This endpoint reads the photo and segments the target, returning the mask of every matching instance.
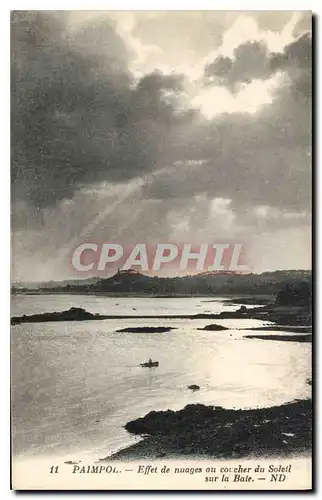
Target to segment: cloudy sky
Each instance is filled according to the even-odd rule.
[[[180,12],[26,11],[11,13],[11,116],[13,280],[45,280],[69,277],[68,258],[73,248],[84,241],[120,241],[125,243],[246,241],[253,271],[280,269],[310,268],[311,148],[311,14],[303,12]]]

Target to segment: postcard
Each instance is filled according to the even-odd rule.
[[[312,490],[312,265],[311,261],[312,151],[312,13],[308,11],[55,11],[11,11],[11,205],[12,252],[11,285],[11,390],[12,490],[212,490]]]

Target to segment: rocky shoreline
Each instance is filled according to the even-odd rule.
[[[24,323],[55,322],[66,321],[77,321],[100,320],[105,319],[105,316],[100,315],[91,313],[82,308],[73,307],[68,310],[57,312],[42,313],[30,315],[25,315],[11,318],[11,325],[14,325]]]
[[[165,333],[170,331],[176,329],[176,327],[153,327],[146,326],[142,327],[128,327],[117,330],[116,329],[116,333]]]
[[[73,307],[66,311],[35,314],[33,315],[25,315],[11,318],[11,324],[14,325],[24,323],[31,323],[61,321],[80,321],[97,320],[120,319],[129,319],[133,320],[138,319],[188,319],[192,320],[207,319],[257,319],[274,323],[280,328],[284,327],[306,327],[311,326],[312,320],[312,314],[310,308],[289,306],[279,307],[274,304],[252,308],[248,308],[243,304],[237,311],[223,312],[216,314],[206,313],[202,313],[190,315],[152,315],[148,316],[144,315],[107,315],[93,314],[81,308]]]
[[[259,335],[254,334],[256,335],[247,335],[243,338],[250,339],[264,340],[281,341],[295,342],[304,343],[308,343],[312,342],[312,335],[308,334],[300,335],[294,335],[290,334],[284,335],[271,335],[273,334],[267,335]]]
[[[129,460],[169,458],[212,458],[221,459],[251,457],[282,456],[293,454],[309,454],[312,446],[312,406],[311,399],[297,401],[274,407],[242,410],[226,409],[214,406],[207,406],[200,404],[188,405],[180,411],[153,411],[143,417],[127,423],[125,427],[129,432],[144,437],[143,440],[102,460]]]

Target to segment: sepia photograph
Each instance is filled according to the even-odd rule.
[[[312,486],[312,210],[312,11],[139,10],[14,10],[10,12],[11,224],[11,430],[12,490],[310,490]]]

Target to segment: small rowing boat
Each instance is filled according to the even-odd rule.
[[[141,367],[155,367],[159,366],[159,362],[157,361],[148,360],[150,361],[143,363],[140,364]]]

